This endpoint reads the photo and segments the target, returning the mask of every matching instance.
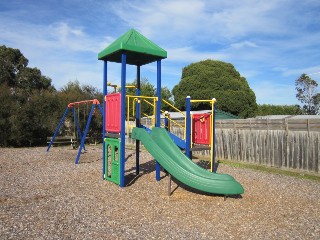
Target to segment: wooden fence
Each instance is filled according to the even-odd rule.
[[[216,134],[216,150],[217,158],[235,160],[261,164],[276,167],[298,169],[319,173],[319,132],[295,131],[287,132],[283,130],[245,130],[223,129],[217,129]]]
[[[287,118],[283,119],[239,119],[217,120],[216,123],[216,129],[232,129],[237,130],[241,129],[248,130],[283,130],[287,132],[292,131],[320,132],[320,119],[294,119]]]
[[[217,159],[224,159],[255,163],[270,166],[288,169],[298,169],[312,172],[319,173],[320,163],[320,119],[307,119],[303,120],[293,119],[277,120],[255,119],[238,120],[220,120],[216,121],[216,153]],[[170,131],[180,137],[183,137],[183,129],[176,127],[172,127]],[[200,152],[193,153],[206,156],[210,155],[210,151],[202,151]]]
[[[220,120],[216,121],[216,150],[217,158],[235,160],[261,164],[275,167],[297,169],[318,173],[320,165],[320,155],[319,151],[320,143],[320,119],[288,119],[268,119]]]

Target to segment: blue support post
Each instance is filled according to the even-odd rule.
[[[170,116],[167,110],[165,113],[164,123],[165,127],[165,128],[169,133],[170,131],[170,127],[169,116]]]
[[[136,175],[140,174],[139,173],[139,169],[140,151],[140,141],[138,140],[136,140]],[[140,67],[138,64],[137,69],[137,82],[136,95],[139,96],[141,95],[141,89],[140,72]],[[140,127],[140,100],[138,100],[136,104],[136,127]]]
[[[103,126],[102,135],[102,172],[102,179],[105,179],[105,167],[106,169],[105,162],[105,146],[104,141],[106,134],[105,118],[106,118],[105,114],[106,110],[105,96],[107,95],[107,61],[104,61],[103,81],[103,108],[102,110],[99,104],[99,108],[102,114],[102,122]]]
[[[54,140],[58,133],[62,125],[67,114],[69,110],[69,107],[67,107],[63,115],[63,116],[60,121],[56,130],[55,131],[53,136],[48,146],[47,151],[48,152],[50,148],[54,141]]]
[[[124,187],[125,185],[125,175],[124,177],[125,171],[125,123],[126,103],[126,54],[127,53],[123,52],[121,58],[122,65],[121,66],[121,120],[120,147],[120,187]]]
[[[186,99],[186,133],[186,142],[185,155],[189,158],[191,159],[191,153],[190,149],[191,143],[191,109],[191,100],[190,96],[187,96]]]
[[[160,127],[161,125],[161,116],[160,118],[161,112],[161,75],[161,60],[157,60],[157,97],[156,114],[156,127]],[[160,165],[156,160],[156,181],[160,181],[160,173],[161,167],[160,169]]]
[[[81,144],[78,150],[78,153],[76,159],[75,164],[78,164],[79,162],[80,157],[82,149],[83,147],[84,149],[84,147],[86,136],[88,132],[94,110],[96,104],[92,104],[91,110],[89,116],[86,126],[86,127],[82,136],[81,140]]]
[[[102,117],[103,115],[103,109],[100,104],[97,104],[97,106],[101,114]]]

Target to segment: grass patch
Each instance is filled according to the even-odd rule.
[[[287,170],[274,167],[271,167],[257,164],[227,160],[218,160],[219,165],[220,164],[224,164],[232,167],[248,169],[265,172],[273,174],[277,174],[282,175],[294,177],[302,179],[306,179],[310,180],[319,181],[320,183],[320,175],[312,174],[299,170]],[[201,159],[207,161],[210,159],[198,156],[197,156],[194,158]]]
[[[229,160],[218,160],[219,164],[224,164],[229,166],[238,168],[251,169],[256,171],[260,171],[273,174],[277,174],[281,175],[294,177],[296,178],[312,180],[320,182],[320,175],[312,174],[311,173],[299,170],[287,170],[274,167],[272,167],[251,163],[241,162]],[[210,161],[209,157],[199,156],[193,156],[194,159],[202,160],[206,161]],[[135,145],[131,144],[129,144],[125,147],[132,150],[135,149]],[[146,151],[145,147],[144,146],[140,146],[140,151]]]
[[[306,179],[311,180],[320,181],[320,177],[319,175],[315,175],[308,173],[296,170],[286,170],[278,168],[265,166],[256,164],[248,163],[241,162],[241,163],[233,161],[227,160],[218,160],[219,164],[225,164],[229,166],[241,168],[252,169],[252,170],[261,171],[269,173],[282,175],[294,177],[302,179]]]

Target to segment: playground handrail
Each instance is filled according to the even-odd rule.
[[[207,102],[211,103],[216,102],[216,99],[211,99],[213,100],[189,100],[193,103],[198,102]]]
[[[185,127],[184,126],[180,124],[176,121],[167,116],[165,116],[167,119],[180,127],[184,129]],[[165,113],[167,111],[161,110],[162,113]]]
[[[156,102],[157,100],[158,102],[158,97],[143,96],[131,95],[126,95],[127,99],[128,99],[127,103],[128,111],[127,118],[129,121],[129,114],[130,108],[129,110],[130,102],[130,98],[133,98],[133,103],[132,101],[133,106],[132,111],[132,115],[135,116],[135,107],[134,105],[135,101],[141,101],[145,102],[151,106],[152,106],[153,110],[153,114],[155,117],[156,113],[155,115],[156,108],[155,110]],[[146,99],[153,99],[153,104]],[[144,113],[141,114],[145,115],[148,119],[149,118],[151,117]],[[155,121],[154,117],[153,120],[154,121]]]
[[[172,122],[182,128],[183,128],[184,136],[183,140],[184,139],[186,138],[186,130],[185,132],[186,128],[185,130],[186,122],[186,114],[177,108],[169,102],[164,99],[162,99],[163,102],[175,110],[180,113],[184,116],[184,126],[180,124],[176,121],[172,119],[169,117],[167,117],[170,122]],[[163,110],[162,112],[164,112]]]
[[[185,116],[185,113],[184,113],[169,102],[163,99],[162,100],[162,101],[171,107],[178,112]]]

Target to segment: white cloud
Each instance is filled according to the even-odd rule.
[[[254,48],[258,47],[256,43],[246,40],[247,41],[236,42],[231,44],[230,47],[234,49],[250,48]]]
[[[288,84],[276,83],[273,81],[261,81],[253,84],[252,84],[251,88],[252,88],[256,95],[258,105],[259,104],[266,104],[283,105],[287,105],[298,104],[298,102],[296,98],[295,97],[295,86],[292,84]]]
[[[285,76],[299,76],[304,73],[311,73],[309,74],[315,73],[320,71],[320,65],[316,66],[313,66],[304,68],[290,69],[282,69],[282,74]]]
[[[58,5],[40,2],[36,4],[28,4],[22,7],[20,3],[14,0],[6,3],[9,7],[0,10],[0,43],[15,48],[19,48],[30,61],[30,65],[40,68],[44,75],[50,76],[57,87],[63,86],[67,81],[77,79],[84,84],[91,80],[94,86],[100,87],[102,76],[102,63],[97,60],[97,54],[122,34],[131,28],[135,28],[154,42],[168,51],[168,59],[163,61],[162,75],[163,84],[171,88],[180,80],[182,68],[193,62],[208,59],[216,59],[232,63],[241,74],[246,77],[252,87],[257,93],[258,101],[263,103],[276,100],[282,103],[289,99],[294,103],[294,78],[304,72],[310,73],[319,72],[319,62],[320,20],[318,16],[320,2],[315,0],[295,1],[283,0],[243,0],[237,1],[213,0],[159,0],[141,1],[137,0],[101,1],[88,1],[80,6],[77,1],[62,2]],[[117,64],[109,64],[108,72],[110,81],[120,84],[120,70]],[[150,79],[154,78],[156,69],[154,65],[143,66],[142,74]],[[128,68],[128,82],[135,78],[135,69]]]
[[[224,60],[228,59],[228,54],[216,52],[202,51],[198,51],[194,49],[191,47],[181,47],[183,48],[168,49],[168,61],[174,61],[189,62],[189,63],[202,60],[211,59],[220,60]]]

